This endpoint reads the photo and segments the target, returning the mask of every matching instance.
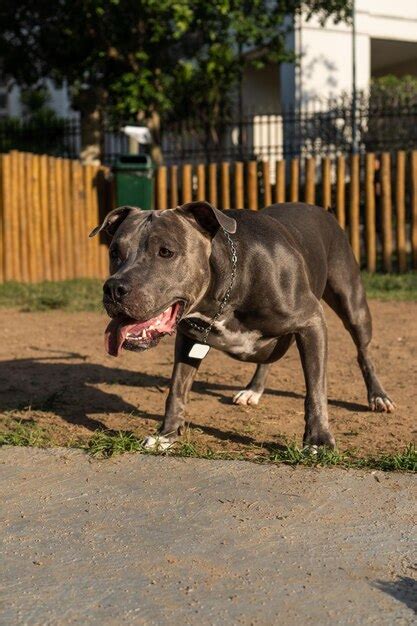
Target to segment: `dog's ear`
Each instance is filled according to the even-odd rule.
[[[220,225],[227,233],[233,234],[236,232],[237,226],[236,220],[225,213],[219,210],[209,203],[205,201],[197,201],[193,202],[189,202],[179,207],[177,209],[186,215],[192,215],[201,228],[213,235],[217,232]]]
[[[141,209],[135,207],[127,206],[123,206],[115,209],[109,212],[104,219],[102,224],[93,229],[89,235],[90,238],[93,237],[104,230],[112,237],[122,222],[126,219],[128,215],[135,213],[142,213]]]

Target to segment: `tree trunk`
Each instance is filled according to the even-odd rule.
[[[95,164],[99,164],[102,156],[102,118],[100,109],[98,108],[91,111],[81,111],[81,145],[80,158],[83,163]]]
[[[102,113],[105,94],[99,89],[90,88],[77,94],[73,101],[74,107],[80,111],[81,125],[81,141],[80,158],[85,163],[89,163],[98,164],[103,155],[102,150],[104,142],[103,129],[103,118]]]
[[[147,120],[147,125],[151,134],[152,139],[151,150],[151,157],[154,163],[158,166],[162,165],[164,161],[162,149],[161,144],[161,122],[159,112],[158,114],[155,110]]]

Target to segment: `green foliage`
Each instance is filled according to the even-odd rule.
[[[417,76],[407,75],[400,77],[392,75],[386,75],[371,80],[370,92],[371,104],[373,99],[374,103],[379,101],[398,102],[398,100],[406,100],[416,102],[417,100]]]
[[[14,282],[8,282],[0,285],[0,307],[7,308],[16,308],[26,312],[54,310],[58,309],[68,311],[101,311],[102,282],[94,279],[75,279],[59,282],[47,281],[35,284],[26,284]]]
[[[47,281],[35,284],[26,284],[14,282],[8,282],[0,285],[0,308],[17,308],[23,311],[43,311],[60,309],[66,311],[101,311],[102,281],[94,279],[75,279],[60,282]],[[417,301],[417,272],[399,275],[391,274],[370,274],[363,272],[362,277],[369,297],[383,300]]]
[[[362,277],[368,297],[382,300],[417,301],[417,272],[411,272],[404,274],[370,274],[363,271]]]
[[[46,108],[39,110],[27,119],[15,118],[11,117],[0,119],[0,152],[4,153],[13,149],[38,153],[46,153],[52,155],[65,155],[67,151],[66,144],[66,121],[58,116],[52,111]]]
[[[47,0],[3,0],[0,6],[0,20],[3,26],[0,36],[0,54],[3,76],[14,78],[21,85],[38,85],[47,75],[60,84],[66,79],[71,86],[73,105],[84,112],[98,109],[130,117],[136,115],[150,121],[154,116],[169,113],[177,119],[192,115],[210,122],[229,103],[244,66],[250,64],[261,65],[269,60],[289,60],[284,41],[289,21],[285,18],[304,8],[308,16],[317,15],[322,22],[331,17],[336,20],[347,19],[350,13],[351,0],[218,0],[127,0],[123,2],[116,0],[62,0],[58,3]]]

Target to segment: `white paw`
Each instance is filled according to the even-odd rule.
[[[262,394],[249,389],[244,390],[240,391],[235,395],[233,399],[233,403],[239,405],[256,405],[258,404]]]
[[[157,450],[155,451],[165,450],[169,449],[174,443],[164,436],[160,436],[148,436],[144,439],[143,443],[143,447],[148,450]]]
[[[396,405],[385,395],[376,395],[371,398],[370,405],[371,411],[382,412],[386,412],[390,413],[394,411]]]
[[[311,455],[312,456],[317,456],[318,452],[318,446],[314,444],[308,444],[303,447],[303,452],[304,452]]]

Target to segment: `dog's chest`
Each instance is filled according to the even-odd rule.
[[[248,358],[257,353],[264,343],[261,332],[256,330],[251,330],[243,328],[235,329],[230,328],[225,320],[217,320],[213,326],[213,330],[208,337],[207,342],[210,346],[229,353],[233,355],[244,359]],[[193,314],[193,318],[201,319],[205,322],[210,322],[209,318],[201,314]]]

